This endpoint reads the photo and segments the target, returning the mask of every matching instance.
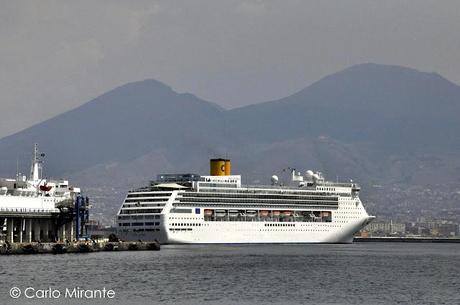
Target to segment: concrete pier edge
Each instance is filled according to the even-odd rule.
[[[442,238],[422,237],[355,237],[353,241],[354,242],[396,242],[417,243],[460,243],[460,238]]]
[[[157,242],[126,242],[122,241],[118,242],[103,242],[81,241],[76,242],[59,242],[55,243],[51,242],[45,243],[36,242],[28,243],[4,243],[0,245],[0,255],[25,254],[23,255],[32,254],[53,254],[76,253],[81,253],[117,251],[156,251],[160,250],[160,244]]]

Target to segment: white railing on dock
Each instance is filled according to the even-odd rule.
[[[60,211],[60,210],[56,208],[52,209],[32,208],[0,208],[0,212],[5,212],[28,213],[59,213]]]

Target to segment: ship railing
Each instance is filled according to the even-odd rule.
[[[325,181],[323,182],[319,182],[318,185],[324,186],[324,185],[328,186],[343,187],[350,187],[354,184],[351,182],[339,182]]]
[[[12,213],[10,212],[23,213],[59,213],[59,209],[53,208],[54,209],[35,208],[8,208],[2,207],[1,209],[0,207],[0,212],[7,212]]]
[[[286,190],[284,189],[293,190],[315,190],[315,187],[309,186],[304,186],[302,187],[290,185],[250,185],[246,184],[241,186],[241,189],[271,189]],[[323,186],[344,187],[350,187],[354,184],[352,183],[344,183],[332,182],[326,181],[328,182],[321,182],[316,184],[316,185]]]

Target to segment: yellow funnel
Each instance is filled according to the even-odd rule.
[[[210,175],[215,176],[225,176],[230,175],[231,168],[230,161],[231,160],[224,159],[218,158],[220,159],[211,159],[210,162]]]

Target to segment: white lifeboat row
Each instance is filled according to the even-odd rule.
[[[302,216],[297,213],[293,211],[287,210],[279,211],[281,210],[238,210],[208,209],[204,209],[204,216],[207,217],[215,216],[218,217],[226,217],[227,215],[230,217],[244,216],[251,217],[256,217],[257,215],[261,217],[288,217],[292,216],[297,217]],[[329,217],[331,212],[327,211],[321,211],[319,216],[325,217]]]

